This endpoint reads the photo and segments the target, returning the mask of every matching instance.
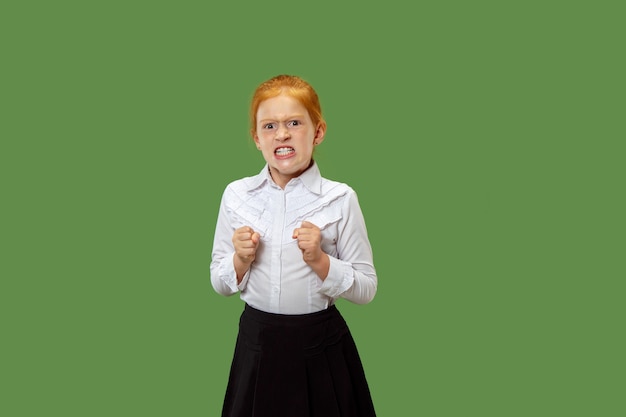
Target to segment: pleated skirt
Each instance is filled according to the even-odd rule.
[[[375,412],[370,392],[360,357],[348,326],[335,305],[316,313],[297,315],[286,315],[267,313],[246,305],[240,319],[238,335],[222,411],[222,417],[374,417]]]

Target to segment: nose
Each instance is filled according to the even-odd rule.
[[[275,138],[280,141],[282,141],[286,140],[290,138],[290,134],[286,126],[281,124],[276,130]]]

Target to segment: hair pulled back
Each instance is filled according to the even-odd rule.
[[[314,126],[318,126],[321,122],[325,127],[325,122],[322,115],[321,107],[317,93],[309,83],[297,76],[282,74],[274,77],[260,84],[255,91],[252,98],[250,109],[250,130],[252,137],[256,133],[257,113],[260,104],[264,101],[284,93],[298,100],[307,110]]]

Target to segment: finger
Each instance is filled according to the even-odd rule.
[[[237,244],[235,248],[239,250],[247,250],[251,249],[256,248],[256,245],[250,240],[246,240],[248,241],[243,241],[238,244]]]
[[[247,226],[243,226],[235,231],[235,235],[238,236],[238,240],[247,240],[251,239],[253,234],[256,233],[251,227]]]
[[[259,241],[260,239],[260,234],[256,232],[253,232],[251,236],[251,238],[252,242],[256,245]]]
[[[235,235],[235,239],[242,242],[244,241],[248,241],[251,239],[252,235],[251,233],[247,232],[240,232]]]
[[[309,238],[312,234],[309,229],[305,228],[298,228],[300,229],[295,229],[292,238],[300,240]]]
[[[307,221],[303,221],[301,224],[301,227],[304,228],[309,228],[309,229],[313,228],[317,228],[317,226],[316,225],[312,223]]]
[[[319,229],[309,229],[303,228],[305,229],[300,229],[299,234],[298,232],[299,239],[304,239],[313,240],[318,239],[321,235]]]

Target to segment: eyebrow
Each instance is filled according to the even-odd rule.
[[[300,114],[295,114],[297,115],[291,115],[285,118],[285,120],[300,119],[304,118],[304,115]],[[259,123],[263,123],[274,122],[279,121],[276,119],[261,119],[260,118]]]

